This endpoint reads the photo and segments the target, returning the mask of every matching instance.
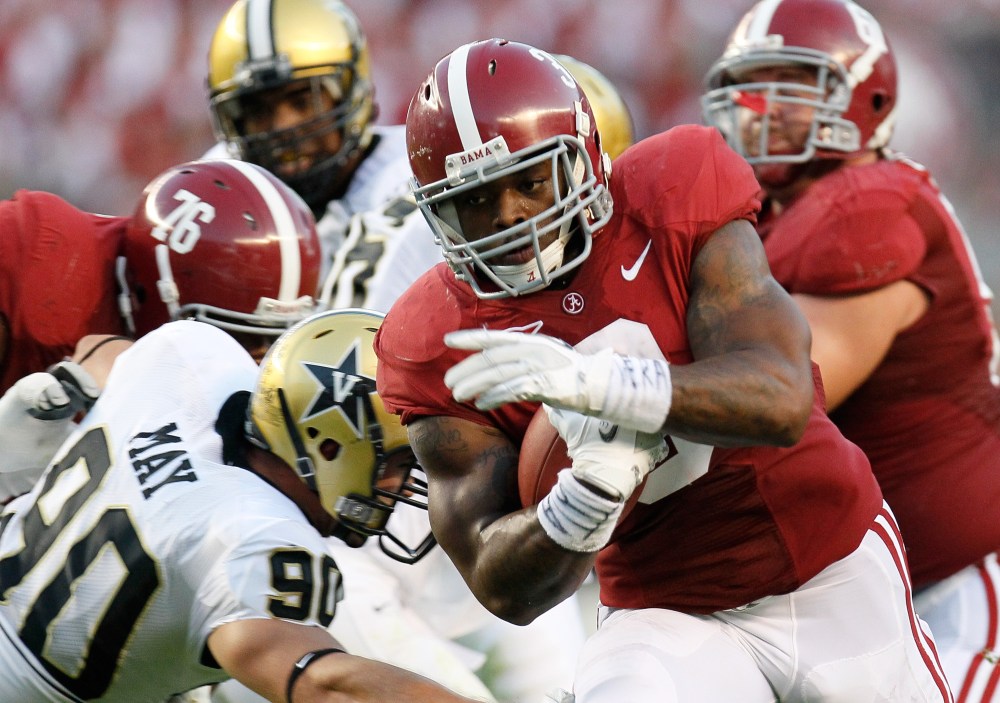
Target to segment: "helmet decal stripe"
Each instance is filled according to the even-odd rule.
[[[868,79],[874,71],[875,64],[884,54],[888,53],[888,46],[880,26],[871,14],[859,6],[850,3],[846,6],[854,21],[858,36],[868,45],[864,53],[853,62],[850,68],[850,75],[853,82],[852,88]]]
[[[447,82],[448,93],[451,104],[457,130],[464,149],[467,150],[482,146],[483,142],[479,133],[471,103],[468,87],[467,76],[467,64],[468,54],[472,44],[466,44],[455,50],[451,56],[448,67]]]
[[[248,51],[250,59],[255,60],[274,56],[275,50],[272,21],[273,5],[273,0],[249,0],[246,8]]]
[[[768,35],[768,31],[774,14],[782,0],[765,0],[758,5],[754,13],[750,24],[746,30],[746,40],[751,42],[763,39]]]
[[[299,297],[299,290],[301,283],[301,256],[298,233],[290,210],[284,198],[273,184],[267,180],[255,166],[236,160],[226,160],[230,165],[240,171],[256,189],[269,209],[275,225],[281,259],[281,277],[278,295],[280,301],[291,301]]]

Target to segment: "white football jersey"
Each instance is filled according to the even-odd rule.
[[[361,307],[386,312],[394,301],[425,271],[443,259],[443,254],[422,214],[417,207],[410,191],[411,172],[405,146],[405,126],[375,127],[377,146],[360,165],[342,199],[331,202],[317,226],[322,243],[331,245],[331,265],[323,271],[321,291],[329,296],[332,307]]]
[[[170,694],[228,678],[212,661],[206,647],[207,636],[220,624],[248,618],[278,618],[324,627],[331,624],[342,581],[324,540],[292,501],[249,470],[222,464],[222,438],[213,430],[220,408],[233,392],[252,389],[258,369],[247,353],[224,331],[201,322],[181,321],[168,324],[144,337],[117,360],[103,395],[31,491],[8,505],[0,522],[0,701],[52,701],[163,702]]]

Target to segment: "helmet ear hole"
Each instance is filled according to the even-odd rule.
[[[338,442],[330,438],[327,438],[320,443],[319,448],[320,455],[327,461],[334,461],[340,452],[341,446]]]
[[[872,95],[872,104],[873,110],[877,113],[881,112],[890,104],[890,97],[883,91],[878,91]]]

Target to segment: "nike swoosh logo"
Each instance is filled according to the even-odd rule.
[[[631,267],[626,269],[624,265],[621,266],[621,273],[623,278],[627,281],[633,281],[636,277],[647,255],[651,245],[651,239],[647,244],[639,258]]]

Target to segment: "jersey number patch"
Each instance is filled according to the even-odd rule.
[[[127,509],[109,506],[89,527],[66,529],[101,484],[112,463],[108,439],[102,426],[88,431],[45,476],[43,489],[24,517],[21,550],[0,557],[0,599],[6,602],[13,597],[30,602],[17,634],[53,678],[77,697],[88,700],[102,697],[112,682],[121,653],[144,610],[160,583],[156,562],[144,549]],[[83,641],[78,634],[83,622],[89,634]]]

